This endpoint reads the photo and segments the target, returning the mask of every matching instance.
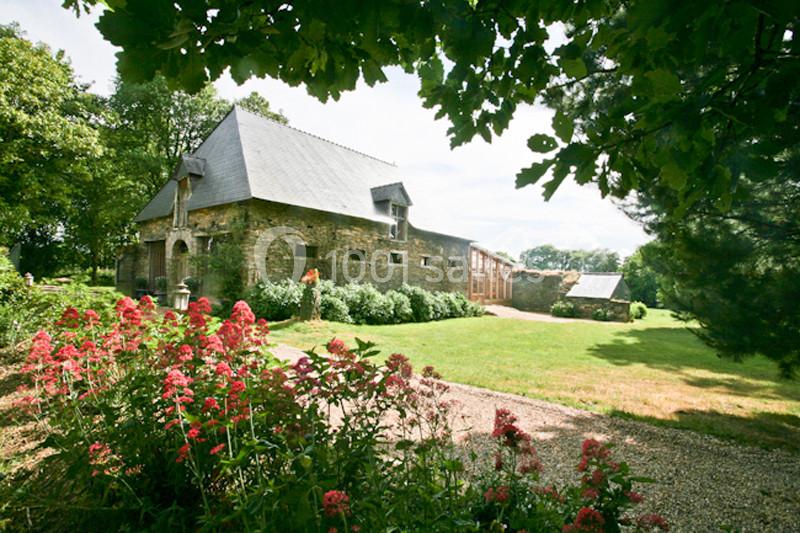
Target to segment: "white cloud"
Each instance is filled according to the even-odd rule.
[[[640,227],[630,220],[607,199],[603,200],[595,187],[564,183],[550,202],[545,202],[538,187],[514,190],[514,176],[519,169],[530,164],[536,156],[527,149],[526,140],[533,132],[549,132],[552,113],[543,107],[520,107],[507,132],[489,145],[480,139],[450,151],[446,121],[434,121],[434,111],[424,109],[417,95],[418,81],[398,69],[388,69],[389,82],[372,88],[362,84],[336,102],[322,103],[307,94],[302,87],[291,87],[277,80],[251,80],[239,87],[227,76],[215,84],[223,98],[234,99],[256,90],[267,97],[274,108],[283,110],[294,126],[397,164],[406,174],[405,184],[415,202],[410,214],[412,222],[420,226],[474,238],[487,247],[516,254],[533,245],[547,243],[562,247],[607,247],[627,255],[648,239]],[[94,81],[93,90],[107,95],[114,73],[114,47],[104,41],[94,26],[96,14],[76,19],[72,13],[61,8],[58,0],[5,0],[0,22],[18,21],[31,38],[65,50],[72,59],[74,69],[83,81]]]

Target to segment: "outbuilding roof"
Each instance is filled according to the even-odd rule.
[[[625,282],[621,273],[582,273],[577,282],[569,291],[565,297],[604,299],[620,299],[624,300],[629,299],[629,290]]]
[[[187,208],[192,210],[251,199],[259,199],[388,223],[393,223],[392,219],[377,209],[372,192],[375,188],[400,182],[401,175],[397,166],[234,106],[197,150],[177,168],[180,173],[182,167],[192,179],[192,192]],[[174,179],[168,182],[136,217],[136,222],[167,216],[172,212],[176,183]],[[200,160],[204,161],[201,177],[191,171],[199,168]]]

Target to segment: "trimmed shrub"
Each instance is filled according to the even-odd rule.
[[[329,321],[347,323],[352,323],[353,320],[349,313],[347,305],[342,299],[330,294],[321,294],[320,303],[321,319]]]
[[[407,285],[404,284],[399,291],[408,297],[411,305],[413,316],[415,322],[426,322],[443,318],[441,314],[442,305],[438,303],[434,294],[419,287]]]
[[[412,322],[414,317],[410,300],[406,295],[394,290],[390,290],[385,295],[392,307],[392,323],[403,323]]]
[[[575,307],[572,303],[565,301],[559,300],[552,305],[550,309],[551,315],[558,317],[565,317],[569,318],[576,317],[577,311]]]
[[[250,289],[247,299],[253,311],[257,317],[275,321],[284,320],[292,317],[298,312],[302,295],[302,284],[286,280],[279,282],[273,282],[266,280],[262,280]]]
[[[322,319],[339,322],[376,325],[421,322],[451,318],[481,316],[484,312],[483,307],[469,300],[462,293],[434,292],[417,287],[405,285],[399,289],[382,293],[372,285],[351,283],[340,287],[329,280],[321,280],[318,285],[321,296],[320,306]],[[270,320],[284,320],[298,313],[303,287],[302,283],[285,280],[277,283],[262,280],[250,290],[247,299],[256,316]],[[230,313],[229,307],[215,308],[215,314]]]
[[[607,308],[595,308],[592,313],[592,319],[598,321],[611,321],[611,315]]]
[[[644,318],[647,314],[648,307],[643,302],[635,301],[630,304],[630,313],[631,319],[640,319]]]
[[[393,304],[387,297],[373,286],[369,284],[354,284],[350,283],[344,287],[345,304],[346,302],[351,317],[356,324],[386,324],[394,322],[393,317]]]

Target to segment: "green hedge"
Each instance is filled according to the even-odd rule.
[[[648,309],[646,305],[643,302],[635,301],[630,303],[630,313],[631,319],[641,319],[645,317]]]
[[[91,288],[83,284],[75,283],[63,286],[59,292],[44,292],[38,286],[26,287],[24,281],[4,254],[0,252],[0,348],[12,346],[31,337],[39,330],[56,321],[67,307],[74,307],[82,313],[89,309],[94,309],[104,320],[113,317],[115,304],[123,295],[109,288]]]
[[[391,290],[383,293],[370,284],[350,284],[339,286],[327,280],[320,282],[321,302],[321,315],[324,320],[361,324],[394,324],[412,322],[424,322],[452,318],[476,316],[483,314],[483,307],[470,301],[462,294],[426,290],[421,288],[404,285],[398,290]],[[270,320],[283,320],[297,314],[303,289],[302,283],[287,280],[280,282],[260,281],[248,293],[247,300],[256,316]]]
[[[577,311],[575,307],[572,303],[565,301],[559,300],[552,305],[550,310],[552,315],[558,317],[570,317],[568,318],[576,317]]]

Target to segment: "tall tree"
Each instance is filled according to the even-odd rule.
[[[34,44],[27,40],[17,26],[0,26],[0,171],[0,244],[8,245],[19,241],[52,247],[72,207],[73,193],[90,181],[89,166],[102,152],[99,136],[91,121],[90,97],[85,87],[76,83],[72,70],[62,52],[54,53],[44,44]],[[37,266],[28,261],[23,251],[23,264],[29,268]]]
[[[639,248],[623,262],[622,269],[626,283],[630,289],[632,301],[641,301],[650,307],[654,307],[658,305],[658,298],[659,284],[658,277],[655,271],[645,258],[645,251],[656,245],[648,244]]]
[[[645,222],[647,229],[658,238],[643,250],[644,259],[659,275],[665,305],[677,311],[682,318],[698,320],[703,327],[697,334],[721,354],[738,359],[750,355],[763,354],[777,362],[784,375],[791,375],[800,364],[800,219],[800,174],[793,170],[770,179],[752,180],[741,176],[736,199],[729,210],[721,213],[711,201],[699,201],[678,221],[667,214],[676,194],[669,189],[655,190],[640,196],[634,216]],[[800,149],[785,152],[783,157],[784,169],[800,169]]]
[[[520,260],[529,268],[541,270],[575,270],[583,272],[615,272],[620,268],[619,255],[615,252],[607,249],[583,250],[562,250],[551,245],[545,244],[523,251],[520,256]]]
[[[261,115],[283,124],[288,124],[288,118],[280,111],[272,111],[268,100],[260,94],[256,92],[251,92],[249,95],[236,101],[236,104],[247,110]]]
[[[117,168],[126,176],[137,176],[141,185],[141,198],[144,204],[165,184],[182,153],[193,152],[229,110],[230,104],[217,96],[213,86],[205,87],[194,95],[171,90],[163,77],[159,76],[145,83],[129,83],[118,79],[115,84],[115,90],[109,101],[109,106],[114,116],[108,141],[115,151]]]

